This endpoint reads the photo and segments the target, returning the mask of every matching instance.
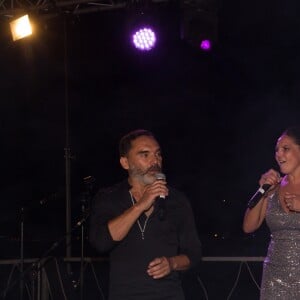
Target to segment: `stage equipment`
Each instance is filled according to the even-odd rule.
[[[86,265],[84,257],[85,241],[85,220],[89,217],[90,211],[91,202],[94,195],[94,191],[95,179],[93,176],[88,176],[84,178],[83,177],[84,187],[85,185],[85,190],[82,194],[81,201],[80,199],[81,205],[81,211],[82,213],[81,220],[84,220],[84,222],[80,221],[79,220],[78,226],[80,223],[81,231],[81,246],[80,267],[80,276],[78,282],[80,289],[80,300],[84,300],[84,272]]]
[[[85,212],[82,217],[78,220],[73,228],[58,240],[53,243],[42,255],[40,258],[36,259],[25,269],[24,268],[23,245],[23,239],[21,239],[21,244],[20,275],[15,281],[10,282],[4,290],[0,294],[0,299],[5,300],[8,294],[19,284],[21,288],[20,291],[20,299],[22,300],[23,298],[25,282],[29,280],[33,282],[37,277],[45,266],[47,264],[54,258],[53,253],[61,244],[67,240],[69,240],[72,235],[74,231],[78,230],[80,228],[82,229],[89,216],[89,212]],[[69,267],[70,269],[70,263],[67,262],[66,266],[68,275],[70,276]],[[83,265],[84,259],[82,255],[81,260],[81,265]],[[23,220],[21,223],[21,229],[23,233],[23,231]],[[71,257],[64,258],[68,261],[71,261]],[[81,278],[83,281],[83,274],[81,271]]]
[[[200,0],[197,0],[192,2],[184,1],[182,6],[181,23],[181,39],[198,48],[204,51],[207,51],[213,48],[213,46],[217,43],[218,39],[218,13],[220,6],[220,0],[208,0],[204,1]]]
[[[20,221],[20,300],[23,300],[24,288],[23,271],[24,273],[24,225],[25,211],[24,207],[22,207],[20,213],[21,214]]]
[[[10,27],[12,35],[13,41],[17,41],[18,40],[26,37],[32,34],[32,27],[28,15],[25,15],[21,17],[14,20],[10,22]]]
[[[202,40],[200,44],[200,48],[204,51],[208,51],[211,50],[212,44],[210,40]]]
[[[64,158],[65,156],[65,181],[66,213],[66,240],[65,238],[66,246],[66,258],[72,257],[72,238],[71,234],[72,228],[72,223],[71,218],[72,220],[71,209],[71,161],[74,157],[72,156],[70,138],[70,110],[69,87],[68,64],[68,46],[67,39],[68,41],[67,28],[67,21],[65,16],[63,21],[64,43],[64,73],[65,87],[64,91],[65,107],[65,147],[64,149],[65,153]],[[69,275],[71,273],[71,267],[68,263],[67,267]]]
[[[136,48],[143,51],[148,51],[152,49],[155,45],[156,41],[156,36],[154,31],[150,28],[144,27],[135,32],[132,38],[133,43]]]
[[[151,52],[157,45],[159,41],[158,38],[161,30],[157,15],[153,5],[149,2],[145,1],[141,1],[128,5],[126,13],[126,19],[125,23],[126,31],[126,35],[131,47],[133,46],[137,50],[145,52]]]

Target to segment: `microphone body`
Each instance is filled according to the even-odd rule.
[[[264,184],[259,188],[249,201],[247,206],[250,210],[251,209],[256,206],[266,192],[270,189],[271,185],[269,184]]]
[[[156,200],[158,209],[158,216],[159,220],[163,221],[165,219],[166,213],[165,201],[165,197],[164,195],[160,195]],[[165,174],[161,173],[157,173],[155,174],[156,180],[161,180],[165,181],[166,179],[166,178]]]

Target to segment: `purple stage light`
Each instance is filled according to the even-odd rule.
[[[202,40],[200,44],[200,48],[204,51],[208,51],[211,50],[212,45],[210,40]]]
[[[153,30],[149,28],[143,28],[139,30],[135,32],[135,33],[133,36],[133,42],[135,47],[140,50],[148,51],[152,49],[155,45],[156,41],[156,36]]]

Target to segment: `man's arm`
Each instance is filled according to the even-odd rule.
[[[134,204],[133,206],[128,209],[123,213],[119,216],[113,219],[108,222],[108,228],[111,236],[114,241],[120,241],[124,239],[133,225],[136,221],[143,211],[139,205],[138,204]]]
[[[142,196],[133,206],[128,209],[123,213],[117,217],[109,221],[108,224],[109,231],[114,241],[120,241],[125,238],[131,228],[136,221],[142,213],[149,211],[150,214],[153,209],[153,205],[158,196],[162,194],[167,196],[168,190],[165,184],[165,182],[161,181],[156,181],[151,184],[145,187]]]
[[[179,255],[168,258],[171,271],[180,271],[187,270],[190,266],[190,260],[187,255],[182,255],[184,254],[180,255]]]
[[[164,257],[156,258],[152,261],[149,263],[147,272],[149,276],[153,277],[154,279],[158,279],[164,277],[169,274],[173,271],[180,271],[187,270],[190,266],[190,259],[185,255],[176,255],[178,256],[168,257]]]

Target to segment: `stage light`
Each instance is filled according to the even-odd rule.
[[[134,45],[138,50],[147,51],[148,51],[154,48],[157,40],[155,32],[150,28],[149,27],[145,27],[138,30],[133,34],[132,39]]]
[[[186,41],[190,44],[197,47],[203,51],[208,51],[212,49],[216,44],[218,40],[218,19],[219,1],[215,0],[209,0],[205,1],[197,1],[189,2],[184,4],[182,17],[181,22],[181,38]]]
[[[28,15],[25,15],[21,17],[10,22],[10,27],[12,35],[13,41],[15,41],[26,37],[32,34],[32,29]]]
[[[212,42],[210,40],[206,39],[204,40],[202,40],[200,44],[200,48],[204,51],[210,51],[212,47]]]

